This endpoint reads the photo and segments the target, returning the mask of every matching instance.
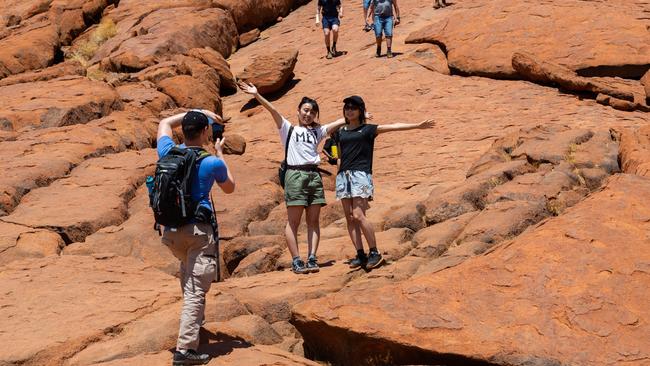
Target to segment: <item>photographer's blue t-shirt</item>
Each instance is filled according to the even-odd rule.
[[[228,179],[226,166],[223,160],[214,156],[210,156],[201,160],[196,166],[193,174],[194,178],[191,183],[191,197],[193,201],[197,201],[202,205],[211,208],[209,194],[212,188],[214,182],[223,183]],[[164,156],[176,145],[170,136],[164,136],[157,140],[157,151],[159,158]],[[181,144],[180,147],[184,148],[185,144]]]

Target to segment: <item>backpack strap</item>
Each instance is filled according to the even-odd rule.
[[[288,151],[289,144],[290,140],[294,127],[295,126],[291,126],[288,132],[287,138],[286,140],[285,151],[284,160],[287,161]]]

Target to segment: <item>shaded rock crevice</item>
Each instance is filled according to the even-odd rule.
[[[385,338],[375,338],[368,334],[361,334],[345,328],[339,327],[323,322],[304,321],[295,313],[290,322],[298,329],[304,340],[305,357],[318,361],[324,361],[331,365],[342,366],[407,365],[472,366],[496,366],[501,364],[473,358],[457,354],[439,353],[425,349],[392,341]],[[332,341],[326,343],[318,341],[322,337],[326,337]]]

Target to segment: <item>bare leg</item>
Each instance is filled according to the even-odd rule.
[[[386,37],[386,44],[388,49],[391,49],[392,43],[392,37]]]
[[[353,205],[353,199],[346,198],[341,200],[343,207],[345,215],[347,226],[348,232],[350,236],[352,242],[356,250],[363,250],[363,247],[361,235],[361,229],[358,221],[354,219],[352,203]]]
[[[319,220],[321,205],[315,204],[316,205],[311,205],[306,208],[306,219],[308,234],[308,255],[316,255],[319,243],[320,237],[320,231]]]
[[[338,25],[334,25],[332,28],[333,45],[332,52],[332,53],[336,53],[336,46],[338,38],[339,32],[339,27]]]
[[[303,206],[287,206],[288,222],[285,228],[285,234],[288,248],[293,258],[299,256],[299,252],[297,242],[297,233],[300,222],[304,208]]]
[[[377,247],[375,234],[374,229],[371,222],[367,219],[366,215],[366,211],[369,206],[367,198],[363,198],[355,197],[352,203],[353,208],[352,211],[354,219],[358,222],[361,229],[365,237],[367,242],[370,249]]]
[[[376,38],[376,44],[377,48],[376,52],[376,56],[379,57],[381,53],[382,36]]]
[[[330,29],[326,28],[323,29],[325,43],[328,53],[330,50],[330,36],[329,38],[330,33]]]

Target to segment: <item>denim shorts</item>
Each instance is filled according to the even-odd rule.
[[[367,198],[371,200],[374,194],[374,187],[371,174],[361,171],[356,171],[343,171],[339,172],[336,178],[336,196],[337,200],[356,197],[363,198]]]
[[[393,17],[391,16],[387,17],[383,17],[375,15],[374,18],[374,27],[376,38],[380,38],[382,35],[382,30],[386,37],[392,37],[393,33]]]
[[[373,0],[363,0],[363,6],[364,10],[367,10],[369,8],[372,1]]]
[[[332,29],[334,25],[339,26],[340,26],[340,21],[338,17],[333,17],[323,16],[322,21],[322,25],[323,29]]]

